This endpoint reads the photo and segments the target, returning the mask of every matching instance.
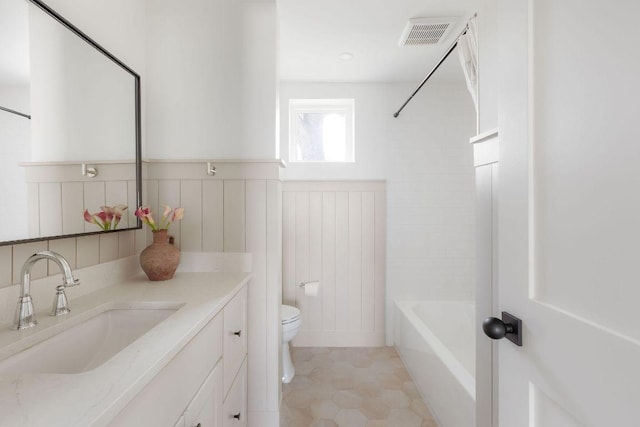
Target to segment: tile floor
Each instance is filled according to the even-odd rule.
[[[292,356],[297,373],[291,383],[283,385],[283,399],[281,413],[281,427],[376,427],[380,426],[399,427],[438,427],[429,411],[420,397],[399,356],[393,347],[381,348],[292,348]]]

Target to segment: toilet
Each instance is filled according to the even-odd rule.
[[[289,342],[296,336],[301,324],[301,313],[299,309],[295,307],[287,305],[281,305],[282,331],[282,383],[289,383],[295,375],[295,368],[292,361],[290,353]]]

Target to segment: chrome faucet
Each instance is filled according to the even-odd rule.
[[[29,328],[37,325],[37,322],[30,293],[30,276],[33,265],[38,261],[42,259],[48,259],[54,261],[60,268],[63,273],[62,284],[56,287],[56,292],[52,310],[50,315],[57,316],[65,314],[70,312],[67,299],[64,291],[66,287],[80,284],[79,280],[74,278],[68,261],[61,255],[55,252],[49,251],[43,251],[31,255],[25,262],[22,268],[21,275],[21,291],[12,329],[19,330]]]

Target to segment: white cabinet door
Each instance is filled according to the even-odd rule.
[[[247,427],[247,380],[246,371],[247,373],[246,358],[234,381],[224,402],[223,425],[225,427]]]
[[[212,370],[222,353],[223,320],[221,315],[217,315],[181,350],[125,408],[111,423],[110,427],[122,427],[155,426],[164,425],[177,419],[182,415],[205,378]]]
[[[205,381],[200,389],[186,410],[184,415],[185,423],[185,427],[222,427],[223,391],[223,372],[222,363],[218,363]]]
[[[245,285],[224,308],[224,341],[223,345],[224,373],[224,385],[225,395],[227,394],[235,377],[237,372],[244,360],[247,350],[247,288]]]
[[[523,348],[504,340],[499,341],[499,419],[501,427],[638,426],[640,421],[640,249],[640,144],[638,140],[640,55],[640,38],[637,33],[638,0],[620,0],[616,2],[539,0],[499,0],[502,80],[500,94],[499,273],[499,308],[521,318],[524,325]]]

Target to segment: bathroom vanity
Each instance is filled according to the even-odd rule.
[[[40,315],[38,326],[22,331],[9,330],[9,325],[2,325],[0,331],[0,426],[178,426],[182,427],[211,426],[245,426],[247,417],[247,288],[251,275],[247,273],[206,272],[202,273],[179,272],[167,282],[149,282],[143,273],[71,300],[71,313],[61,318]]]

